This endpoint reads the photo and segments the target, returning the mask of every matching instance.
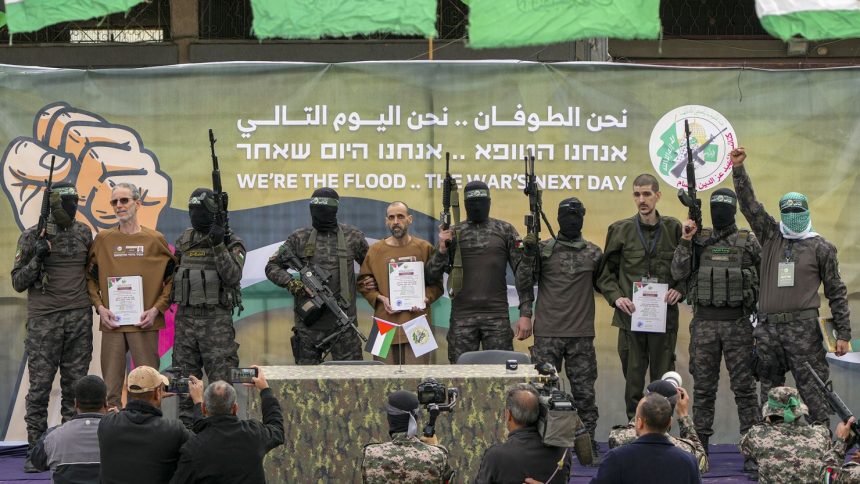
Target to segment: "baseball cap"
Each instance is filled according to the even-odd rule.
[[[148,366],[140,366],[131,371],[128,377],[128,391],[131,393],[142,393],[154,390],[161,385],[169,385],[167,377],[161,374],[153,368]]]

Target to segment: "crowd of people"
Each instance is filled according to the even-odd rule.
[[[440,229],[436,246],[409,233],[413,219],[405,202],[389,204],[385,220],[391,235],[370,246],[360,229],[338,221],[339,195],[331,188],[316,189],[310,200],[311,226],[292,232],[265,265],[266,277],[295,296],[292,348],[297,365],[320,364],[329,353],[334,360],[363,360],[361,342],[356,331],[340,331],[340,321],[332,310],[314,310],[314,296],[294,274],[307,266],[328,272],[327,285],[343,312],[354,319],[358,292],[367,299],[377,316],[399,323],[430,313],[429,305],[446,291],[442,282],[446,273],[451,307],[447,357],[453,365],[464,353],[484,349],[513,350],[513,340],[534,337],[531,359],[566,369],[578,411],[596,449],[595,290],[614,308],[612,325],[618,328],[617,350],[625,383],[624,396],[628,423],[622,445],[605,456],[595,482],[627,482],[638,474],[618,473],[617,459],[648,462],[651,454],[679,462],[679,479],[693,479],[706,469],[721,361],[725,357],[739,417],[746,471],[768,476],[767,454],[760,450],[766,431],[802,432],[829,424],[829,405],[803,364],[808,362],[823,380],[829,372],[818,324],[821,285],[829,302],[836,336],[836,355],[846,354],[851,336],[847,290],[839,274],[835,247],[813,229],[807,197],[790,191],[779,200],[779,222],[757,201],[745,165],[745,149],[731,151],[733,190],[717,189],[709,199],[712,228],[662,215],[656,210],[662,195],[657,178],[644,173],[633,180],[634,215],[609,225],[603,249],[582,237],[586,211],[583,201],[572,196],[558,204],[558,236],[541,242],[533,232],[521,238],[512,224],[490,217],[491,191],[482,181],[471,181],[462,190],[466,219]],[[245,261],[245,243],[222,221],[217,193],[201,187],[189,198],[190,227],[179,236],[172,253],[163,234],[139,224],[136,213],[143,203],[140,189],[129,182],[113,185],[110,202],[118,223],[93,234],[74,218],[80,198],[72,184],[56,184],[49,199],[50,215],[46,229],[28,228],[20,237],[11,279],[16,291],[28,291],[27,349],[30,389],[25,403],[29,450],[26,469],[45,468],[45,450],[62,449],[61,436],[82,433],[98,419],[102,481],[119,483],[139,479],[123,451],[123,427],[142,426],[170,437],[158,452],[171,452],[173,479],[192,480],[195,472],[227,472],[210,468],[206,443],[223,438],[236,397],[227,374],[240,363],[232,316],[241,303],[240,280]],[[509,389],[505,413],[509,440],[487,451],[477,482],[502,482],[537,463],[523,478],[566,479],[570,465],[566,451],[553,458],[527,457],[535,441],[537,396],[526,387]],[[179,425],[161,419],[157,344],[167,308],[177,304],[173,364],[192,377],[192,391],[181,397]],[[393,309],[387,281],[389,261],[425,263],[425,308]],[[689,366],[693,379],[691,418],[687,391],[663,386],[659,376],[674,370],[680,302],[685,299],[693,308]],[[649,284],[665,284],[665,327],[643,331],[631,318],[637,311],[633,288]],[[242,429],[261,442],[255,456],[284,440],[277,401],[260,386],[266,428]],[[132,274],[137,276],[143,309],[138,319],[112,307],[112,287]],[[402,395],[388,406],[397,410],[391,432],[395,448],[420,449],[414,434],[402,431],[403,415],[413,422],[415,406]],[[98,312],[101,332],[101,370],[106,398],[97,402],[95,377],[85,376],[92,356],[92,307]],[[46,434],[49,389],[58,369],[61,375],[63,428]],[[440,480],[448,474],[444,448],[434,446],[426,462]],[[519,319],[511,326],[506,275],[510,267],[519,299]],[[409,344],[400,338],[386,360],[390,363],[427,363],[395,347]],[[127,377],[128,404],[121,411],[104,414],[107,408],[120,408],[128,352],[138,367]],[[839,474],[839,453],[825,456],[823,440],[821,460]],[[786,397],[785,374],[790,370],[797,384],[796,395]],[[673,411],[678,416],[681,438],[667,436]],[[737,228],[736,215],[739,207],[752,229]],[[212,383],[201,398],[203,372]],[[846,437],[840,446],[843,458],[852,438]],[[370,446],[367,455],[392,453]],[[373,466],[365,468],[365,479],[374,480]],[[809,425],[797,431],[802,414]],[[167,470],[152,482],[168,479]]]

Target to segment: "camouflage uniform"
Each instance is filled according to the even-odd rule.
[[[724,354],[737,407],[741,435],[759,421],[760,413],[752,362],[754,343],[749,315],[754,310],[757,292],[757,267],[760,261],[761,248],[755,236],[747,231],[741,232],[746,239],[740,238],[737,227],[733,225],[718,231],[705,229],[695,238],[695,246],[689,241],[682,239],[675,251],[672,263],[672,276],[679,280],[688,279],[689,294],[687,300],[694,306],[694,317],[690,324],[689,365],[694,381],[693,417],[698,435],[707,442],[713,433],[714,409],[720,373],[720,361]],[[711,251],[720,255],[712,255],[727,261],[736,256],[731,252],[743,250],[741,260],[734,261],[742,281],[735,282],[739,287],[708,288],[707,295],[698,291],[699,263],[694,273],[690,265],[694,246],[697,257],[705,257]],[[723,293],[718,308],[711,299],[718,290]]]
[[[779,222],[769,215],[762,204],[757,201],[746,168],[741,166],[733,169],[733,179],[741,210],[762,243],[761,280],[761,292],[759,300],[759,322],[754,332],[760,363],[759,374],[762,400],[770,389],[784,384],[786,371],[792,372],[801,396],[809,407],[811,423],[829,423],[830,409],[822,393],[818,390],[810,373],[805,370],[803,363],[807,361],[825,382],[829,376],[829,367],[827,363],[818,321],[818,309],[820,305],[819,286],[823,283],[825,296],[829,299],[837,339],[851,341],[851,332],[846,287],[839,274],[835,247],[821,236],[798,240],[789,240],[782,236]],[[790,287],[777,287],[779,265],[787,256],[795,265],[794,285]]]
[[[478,223],[464,221],[452,227],[456,235],[456,241],[449,250],[461,251],[463,276],[462,289],[452,300],[450,325],[447,337],[449,361],[453,364],[465,352],[485,349],[513,350],[513,338],[507,294],[507,265],[516,274],[522,255],[519,236],[515,228],[505,221],[490,218],[486,221]],[[425,266],[427,280],[440,280],[445,272],[449,272],[448,254],[442,254],[437,249]],[[520,301],[520,316],[532,316],[533,287],[525,285],[517,278],[516,286]],[[449,277],[449,287],[453,283]]]
[[[534,345],[531,349],[533,362],[550,362],[560,371],[563,360],[579,416],[594,441],[594,434],[599,414],[596,403],[595,384],[597,377],[597,365],[594,344],[594,283],[602,255],[601,249],[593,243],[583,240],[570,241],[561,235],[554,241],[542,241],[540,249],[541,268],[534,324]],[[535,256],[525,255],[518,269],[518,279],[528,286],[533,285]]]
[[[74,383],[87,374],[92,355],[92,310],[86,287],[85,263],[93,238],[88,226],[76,221],[67,229],[57,228],[57,233],[46,236],[51,244],[51,253],[42,261],[48,282],[43,286],[41,275],[42,264],[35,256],[35,246],[38,239],[35,226],[25,230],[20,236],[11,277],[14,289],[19,292],[28,291],[28,315],[25,348],[28,356],[29,390],[26,399],[26,417],[28,440],[31,448],[46,429],[49,398],[55,375],[59,368],[62,394],[61,411],[64,422],[75,415],[74,400]]]
[[[765,422],[753,426],[741,439],[740,448],[744,456],[757,460],[760,483],[786,483],[790,482],[807,483],[817,482],[821,472],[825,456],[831,448],[830,433],[828,427],[821,425],[810,425],[798,418],[809,413],[805,404],[799,402],[798,406],[794,407],[797,419],[791,422],[781,421],[774,423]],[[786,387],[777,387],[770,390],[769,396],[781,403],[786,403],[790,397],[797,398],[797,389]],[[764,403],[763,416],[783,416],[783,410]]]
[[[701,474],[708,472],[709,468],[709,463],[708,456],[697,434],[691,416],[685,416],[677,419],[679,426],[679,438],[666,434],[670,441],[677,447],[692,454],[696,459]],[[635,417],[626,425],[614,426],[610,433],[608,443],[610,449],[631,443],[637,439],[635,427]]]
[[[340,265],[338,254],[338,231],[322,231],[317,233],[313,255],[309,258],[307,249],[311,233],[314,229],[307,227],[294,231],[270,258],[265,270],[268,279],[280,287],[285,287],[294,278],[288,271],[288,260],[292,257],[297,257],[303,265],[310,263],[317,265],[331,274],[328,286],[335,296],[341,294]],[[296,362],[300,365],[313,365],[322,363],[322,350],[315,345],[337,329],[335,316],[327,309],[322,316],[309,327],[297,314],[295,318],[294,335],[291,341]],[[338,224],[338,229],[344,236],[346,248],[348,306],[343,309],[351,317],[356,317],[356,284],[353,263],[362,263],[368,251],[369,247],[364,234],[356,227],[344,224]],[[348,330],[331,347],[332,360],[363,360],[361,341],[354,331]]]
[[[845,455],[849,447],[847,443],[840,439],[836,439],[830,451],[825,458],[824,466],[819,482],[827,482],[835,484],[860,484],[860,464],[854,461],[845,463]]]
[[[230,381],[229,369],[239,366],[238,350],[232,316],[233,309],[241,304],[240,283],[246,254],[243,241],[233,234],[228,248],[223,242],[214,246],[207,235],[188,227],[175,242],[178,267],[174,281],[172,301],[177,303],[173,356],[173,367],[182,369],[183,375],[193,375],[202,380],[204,368],[210,383],[219,380]],[[188,396],[183,396],[180,401],[179,417],[185,424],[190,425],[193,413],[193,403]],[[202,294],[195,294],[195,273],[204,274],[203,283],[205,287]],[[213,282],[204,276],[208,274],[218,281],[214,288],[209,285]]]
[[[425,444],[416,437],[410,437],[405,432],[394,433],[390,442],[365,445],[361,466],[363,482],[367,484],[381,484],[393,482],[406,484],[413,483],[444,483],[451,479],[453,472],[449,465],[447,449],[441,446]]]

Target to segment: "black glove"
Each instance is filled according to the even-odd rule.
[[[537,236],[532,233],[526,235],[523,239],[523,243],[524,255],[528,257],[535,257],[539,250],[539,244]]]
[[[44,260],[50,253],[50,247],[48,241],[45,239],[41,238],[36,241],[35,247],[35,257],[40,260]]]
[[[208,235],[213,245],[217,245],[224,242],[224,238],[225,232],[224,228],[216,224],[213,224],[210,229]]]

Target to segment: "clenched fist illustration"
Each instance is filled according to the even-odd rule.
[[[44,185],[49,173],[52,156],[55,162],[52,182],[73,182],[80,196],[76,219],[90,226],[95,232],[116,226],[117,220],[109,203],[113,186],[121,182],[133,183],[140,188],[142,205],[138,212],[138,221],[142,225],[155,229],[161,210],[170,203],[171,181],[159,168],[158,161],[154,153],[144,148],[140,135],[130,127],[110,123],[103,117],[60,102],[43,107],[35,116],[33,127],[33,137],[21,136],[11,141],[0,161],[0,175],[5,192],[15,210],[17,223],[22,230],[38,223]]]

